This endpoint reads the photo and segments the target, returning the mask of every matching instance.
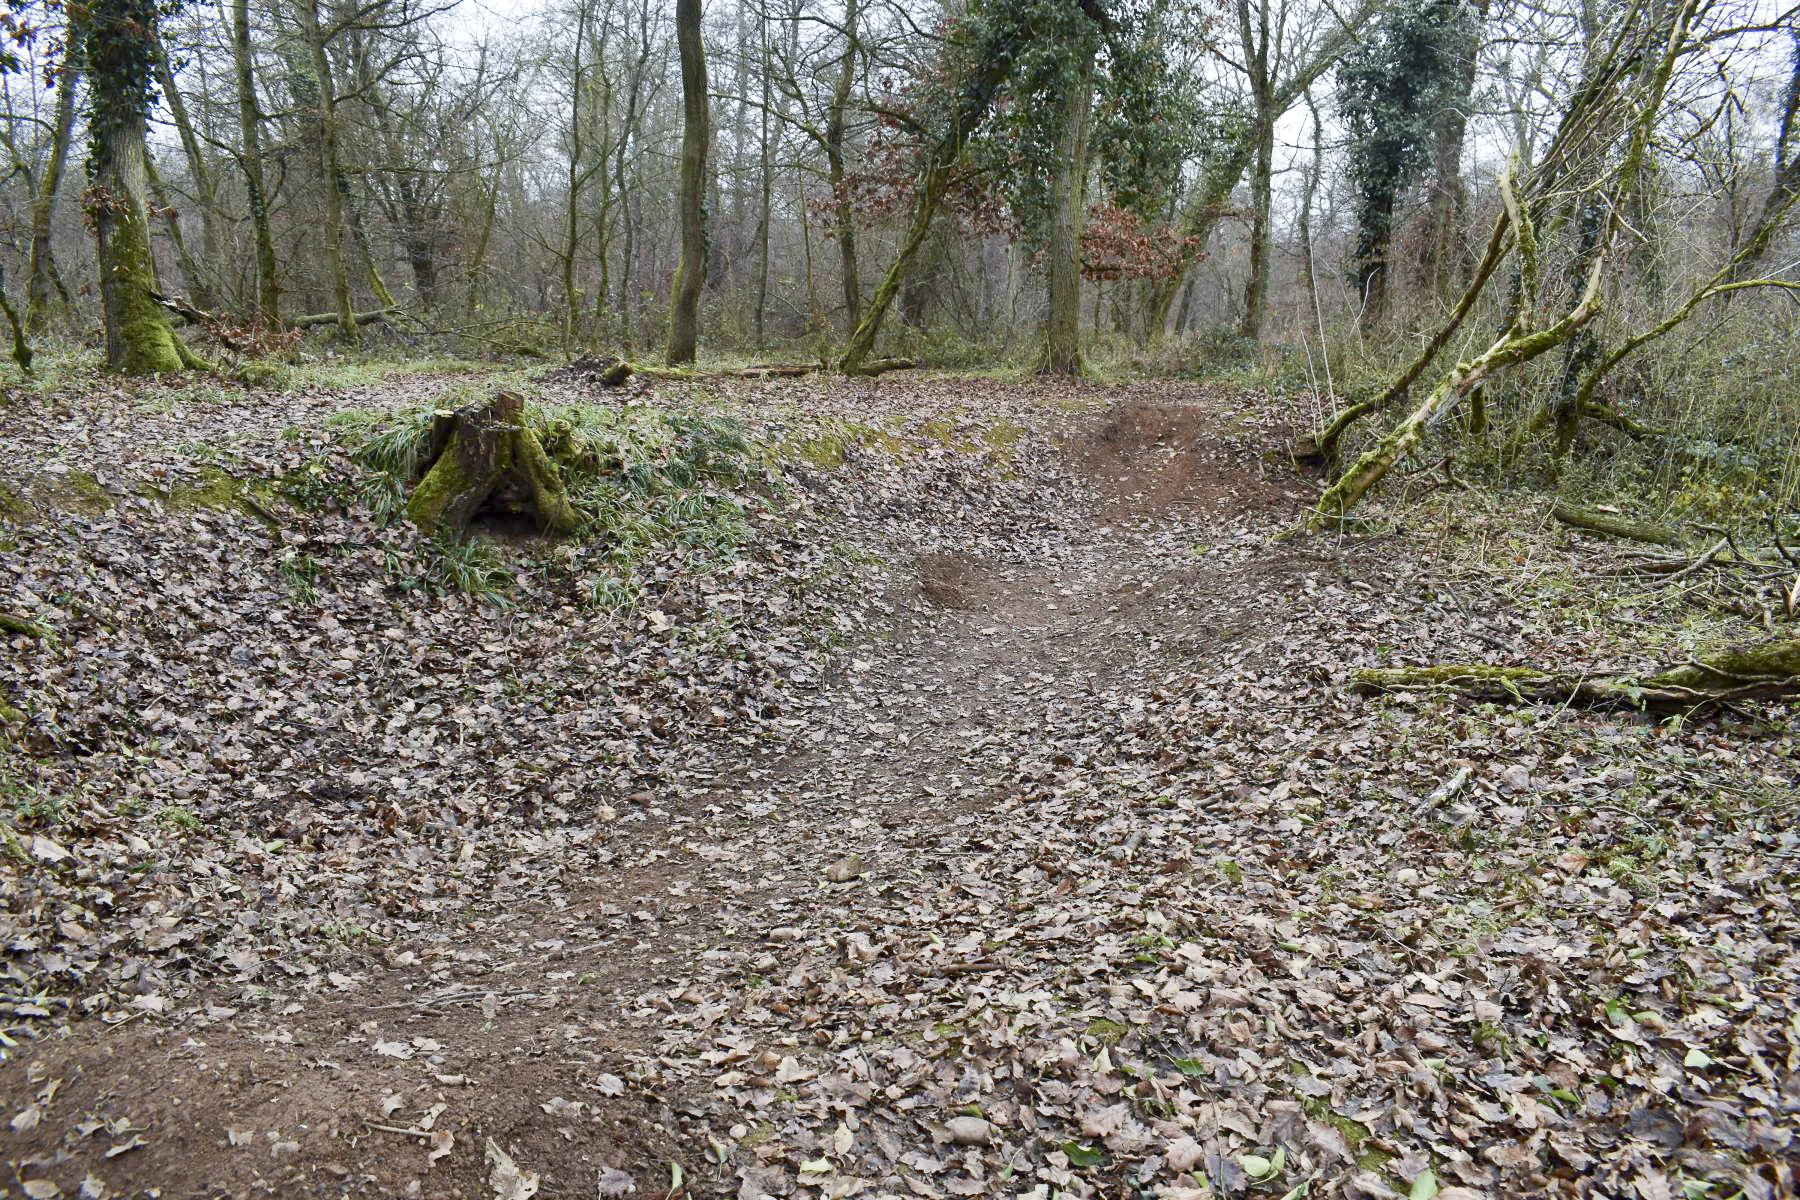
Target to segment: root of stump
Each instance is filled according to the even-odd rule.
[[[1800,698],[1800,638],[1788,637],[1709,650],[1680,665],[1647,677],[1576,675],[1527,667],[1474,664],[1443,664],[1420,667],[1357,670],[1351,674],[1354,688],[1366,692],[1452,689],[1476,699],[1507,703],[1545,702],[1660,710],[1681,710],[1711,704]]]

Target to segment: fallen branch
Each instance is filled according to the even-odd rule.
[[[1578,508],[1558,501],[1552,508],[1552,516],[1561,523],[1587,531],[1622,539],[1666,546],[1677,546],[1681,540],[1676,530],[1657,524],[1635,522],[1596,510]]]
[[[0,630],[10,634],[28,637],[37,640],[49,642],[56,640],[56,635],[49,627],[12,613],[0,611]]]
[[[1364,669],[1352,672],[1352,687],[1365,692],[1451,689],[1477,699],[1507,703],[1577,703],[1594,706],[1668,710],[1734,702],[1800,698],[1800,638],[1791,637],[1727,647],[1703,653],[1681,665],[1648,677],[1574,675],[1526,667],[1479,664],[1443,664],[1419,667]]]
[[[340,314],[333,312],[297,316],[289,319],[288,324],[295,328],[309,328],[338,323]],[[352,314],[353,322],[358,325],[366,325],[386,320],[401,315],[401,309],[389,307]]]
[[[1551,326],[1535,330],[1527,314],[1522,312],[1487,350],[1472,361],[1460,363],[1439,381],[1430,394],[1393,430],[1356,460],[1322,495],[1306,524],[1313,531],[1337,525],[1396,464],[1410,455],[1434,420],[1500,369],[1520,365],[1569,340],[1598,313],[1600,305],[1600,283],[1604,256],[1596,256],[1584,290],[1576,305]],[[1528,229],[1516,215],[1513,222],[1520,227],[1521,248],[1531,245]]]
[[[1579,404],[1580,415],[1618,429],[1636,441],[1668,439],[1671,435],[1667,430],[1638,421],[1616,408],[1592,400]]]
[[[818,372],[823,369],[821,364],[788,363],[774,363],[770,364],[757,364],[724,372],[729,377],[750,379],[795,378]]]
[[[1330,461],[1335,458],[1337,445],[1352,423],[1364,416],[1384,410],[1404,400],[1412,387],[1450,341],[1471,311],[1496,270],[1504,260],[1510,236],[1510,215],[1503,211],[1497,219],[1481,262],[1457,306],[1407,368],[1380,394],[1349,405],[1331,416],[1321,429],[1302,436],[1293,448],[1294,457],[1303,461]]]

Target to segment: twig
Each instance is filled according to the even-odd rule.
[[[1687,566],[1669,576],[1666,582],[1672,582],[1688,575],[1711,563],[1713,559],[1729,547],[1729,538],[1722,538],[1707,551]]]
[[[1788,550],[1782,539],[1779,524],[1773,514],[1769,514],[1767,518],[1775,546],[1782,557],[1790,566],[1800,569],[1800,559]]]
[[[499,999],[538,999],[539,993],[521,989],[509,991],[493,991],[486,989],[471,989],[417,1000],[403,1001],[373,1006],[369,1006],[368,1011],[378,1011],[402,1008],[422,1009],[480,1001],[491,993]]]
[[[406,1128],[384,1125],[364,1119],[362,1123],[366,1128],[391,1133],[415,1137],[428,1138],[432,1131],[413,1128]]]

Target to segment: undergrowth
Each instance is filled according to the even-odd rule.
[[[1634,434],[1591,414],[1583,418],[1576,443],[1565,461],[1555,461],[1548,413],[1563,384],[1563,356],[1554,353],[1494,380],[1484,391],[1488,428],[1472,429],[1467,405],[1448,412],[1415,454],[1412,468],[1425,469],[1449,456],[1460,478],[1498,488],[1528,487],[1581,503],[1609,503],[1640,519],[1746,528],[1800,515],[1800,312],[1784,300],[1764,299],[1715,308],[1624,362],[1601,386],[1594,400],[1638,427]],[[1425,333],[1379,339],[1344,333],[1334,339],[1332,358],[1339,401],[1378,394],[1407,366]],[[1498,314],[1478,313],[1413,388],[1415,398],[1491,336]],[[1345,464],[1403,415],[1405,401],[1393,411],[1363,419],[1341,446],[1340,458]],[[1602,346],[1622,335],[1623,317],[1617,327],[1602,332]],[[1291,366],[1266,378],[1268,385],[1292,374]]]
[[[730,564],[749,530],[746,503],[780,488],[779,475],[734,421],[715,416],[671,412],[645,406],[527,406],[526,417],[561,477],[580,522],[574,538],[591,570],[583,573],[582,586],[589,603],[606,608],[629,608],[641,593],[638,566],[654,553],[668,548],[701,568]],[[403,517],[408,491],[426,470],[435,408],[397,414],[343,413],[332,421],[351,447],[352,458],[368,473],[358,486],[358,497],[384,525]],[[493,546],[480,537],[440,540],[424,577],[411,583],[440,584],[471,594],[497,596],[512,579]],[[452,407],[466,398],[452,393],[441,402]]]

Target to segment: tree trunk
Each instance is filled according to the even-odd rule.
[[[569,107],[569,145],[565,199],[565,235],[560,261],[560,271],[564,305],[562,340],[565,355],[572,353],[576,342],[579,302],[575,273],[579,245],[580,199],[584,178],[581,172],[584,130],[582,53],[586,40],[586,25],[589,9],[585,1],[577,4],[577,29],[571,52],[572,58]]]
[[[214,281],[219,278],[222,262],[222,245],[218,229],[217,188],[168,60],[166,50],[159,40],[154,51],[156,75],[163,102],[168,108],[192,176],[201,225],[201,254],[198,260],[188,258],[194,279],[189,288],[190,298],[202,309],[211,310],[217,307],[218,299]]]
[[[467,290],[465,302],[466,313],[474,314],[479,306],[481,278],[497,215],[498,194],[502,184],[503,169],[497,154],[492,186],[484,191],[481,226],[467,268]]]
[[[404,174],[397,184],[401,199],[401,210],[405,225],[402,235],[403,246],[421,306],[427,309],[435,308],[437,302],[438,276],[435,250],[426,209],[420,198],[416,182]]]
[[[0,277],[0,313],[6,317],[12,344],[11,356],[23,374],[29,379],[33,374],[32,366],[34,352],[27,339],[24,325],[19,313],[4,290],[4,280]]]
[[[1271,240],[1272,181],[1275,123],[1271,107],[1259,101],[1250,180],[1252,214],[1249,253],[1249,271],[1245,293],[1245,308],[1241,331],[1246,339],[1260,340],[1265,322],[1271,269]]]
[[[847,330],[854,331],[860,323],[862,307],[854,221],[850,201],[844,190],[846,172],[844,146],[848,105],[854,83],[858,41],[859,0],[845,0],[845,47],[828,112],[825,143],[829,181],[834,198],[835,234],[839,247]]]
[[[1738,266],[1734,270],[1733,279],[1747,278],[1755,264],[1762,258],[1772,240],[1772,232],[1780,218],[1800,195],[1800,148],[1795,145],[1800,139],[1800,30],[1794,30],[1790,81],[1787,86],[1774,150],[1771,188],[1765,199],[1755,227],[1760,239],[1753,253],[1740,253]]]
[[[674,279],[666,358],[670,366],[691,364],[696,357],[699,305],[706,272],[707,238],[702,204],[706,180],[706,162],[710,138],[706,67],[702,40],[700,0],[676,0],[677,42],[681,68],[684,124],[680,160],[678,203],[681,238],[680,257]]]
[[[1559,522],[1572,527],[1617,538],[1667,546],[1676,546],[1682,541],[1677,531],[1667,526],[1638,522],[1595,510],[1584,509],[1559,502],[1552,507],[1552,515]]]
[[[861,319],[853,331],[839,367],[846,375],[859,372],[871,353],[882,322],[927,235],[950,179],[950,173],[960,160],[967,143],[986,118],[994,95],[1011,68],[1016,31],[1008,31],[1008,35],[979,48],[973,59],[977,65],[964,84],[948,124],[928,146],[916,189],[912,215],[898,248]]]
[[[107,364],[115,371],[131,374],[172,373],[196,362],[173,332],[167,313],[155,297],[156,282],[145,202],[145,137],[152,85],[150,56],[143,49],[144,34],[155,29],[156,7],[152,0],[96,0],[87,7],[83,41],[92,93],[89,116],[90,178],[87,206],[96,238]]]
[[[49,321],[52,291],[58,292],[65,308],[70,301],[56,274],[52,245],[55,208],[65,171],[75,116],[75,99],[80,76],[80,50],[78,34],[71,30],[57,79],[57,94],[50,157],[31,207],[31,236],[26,295],[25,325],[29,332],[41,332]]]
[[[759,110],[759,204],[756,233],[757,255],[755,278],[755,302],[753,316],[753,342],[759,349],[765,344],[765,324],[770,272],[770,243],[774,178],[773,146],[771,140],[772,69],[767,24],[764,20],[760,25],[761,75],[761,102]]]
[[[1092,105],[1097,42],[1082,47],[1080,69],[1065,98],[1055,173],[1051,183],[1052,214],[1048,242],[1048,301],[1043,372],[1074,377],[1082,370],[1080,347],[1081,239],[1086,213],[1085,187],[1090,110]]]
[[[243,172],[255,246],[259,321],[271,328],[279,326],[279,289],[272,231],[267,208],[267,193],[263,168],[260,128],[262,119],[256,98],[247,0],[233,0],[232,32],[240,143],[238,157]]]
[[[1390,240],[1395,197],[1391,191],[1370,198],[1371,216],[1369,228],[1359,240],[1356,250],[1357,283],[1360,302],[1359,326],[1366,332],[1375,330],[1385,317],[1387,308]]]
[[[1250,164],[1255,152],[1255,138],[1244,136],[1236,139],[1217,156],[1207,162],[1186,201],[1180,223],[1180,231],[1185,243],[1197,249],[1184,252],[1184,259],[1191,263],[1191,256],[1202,251],[1214,228],[1227,207],[1232,191]],[[1165,334],[1170,310],[1181,291],[1186,269],[1158,281],[1148,310],[1147,333],[1153,342]]]
[[[203,270],[192,256],[181,228],[177,208],[150,158],[146,155],[145,164],[146,185],[155,210],[163,222],[165,231],[176,259],[177,268],[181,275],[185,292],[198,309],[209,310],[214,306],[209,303],[201,303],[196,297],[205,296],[211,299],[211,290]]]
[[[1440,296],[1454,295],[1474,265],[1467,242],[1461,235],[1468,204],[1467,188],[1461,172],[1470,104],[1476,77],[1482,25],[1485,21],[1491,0],[1477,0],[1474,6],[1477,16],[1474,35],[1463,48],[1464,56],[1459,62],[1455,102],[1446,106],[1436,117],[1433,130],[1432,182],[1420,272],[1425,283]]]
[[[650,0],[641,0],[638,12],[638,58],[628,80],[626,105],[614,159],[614,189],[618,196],[623,230],[623,240],[618,293],[619,343],[627,353],[634,347],[635,335],[631,290],[634,271],[636,221],[626,170],[629,160],[629,148],[637,126],[642,85],[650,53]]]
[[[1270,272],[1272,188],[1274,129],[1278,115],[1271,73],[1270,3],[1257,3],[1253,14],[1250,0],[1236,0],[1240,44],[1252,99],[1250,181],[1251,215],[1248,274],[1241,334],[1248,339],[1260,341],[1265,317]]]
[[[1580,417],[1580,380],[1601,353],[1598,339],[1592,330],[1584,327],[1565,343],[1557,394],[1552,401],[1551,412],[1555,427],[1553,461],[1561,463],[1572,448]],[[1578,212],[1578,250],[1569,267],[1571,293],[1582,287],[1582,277],[1590,273],[1603,252],[1602,240],[1607,224],[1605,201],[1589,196],[1580,202]]]
[[[324,36],[318,21],[318,0],[300,0],[297,7],[309,56],[311,95],[312,138],[324,212],[324,255],[341,337],[354,345],[361,339],[355,320],[345,256],[345,222],[337,147],[337,129],[332,81]]]

